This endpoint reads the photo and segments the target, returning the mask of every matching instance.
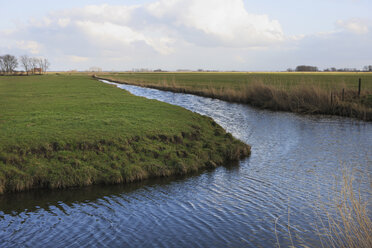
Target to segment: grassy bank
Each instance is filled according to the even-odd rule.
[[[286,111],[309,114],[326,114],[353,117],[368,121],[372,121],[372,73],[106,73],[98,75],[99,77],[119,82],[177,92],[189,93],[234,102],[247,103],[254,106],[267,109]],[[360,96],[358,94],[358,81],[360,77],[362,81],[362,88]]]
[[[104,183],[110,184],[134,181],[152,177],[182,174],[208,167],[215,167],[229,160],[237,160],[250,154],[250,147],[237,140],[227,133],[210,118],[196,114],[179,107],[156,101],[134,96],[113,86],[104,84],[87,76],[79,75],[45,75],[41,76],[17,77],[5,76],[0,79],[0,192],[20,191],[35,188],[59,188]]]

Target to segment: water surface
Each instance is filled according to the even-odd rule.
[[[211,117],[233,135],[252,146],[252,155],[238,164],[232,164],[188,176],[151,180],[127,185],[101,186],[55,191],[43,190],[0,196],[0,247],[207,247],[274,247],[278,238],[283,248],[289,244],[287,225],[289,219],[295,244],[301,243],[296,234],[312,245],[318,246],[317,236],[313,232],[317,217],[314,211],[319,202],[329,202],[345,167],[354,172],[363,197],[367,200],[371,200],[372,145],[372,124],[347,118],[297,115],[290,113],[259,110],[248,106],[185,94],[180,94],[126,85],[117,85],[133,94],[174,104]]]

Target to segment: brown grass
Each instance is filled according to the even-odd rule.
[[[108,77],[103,78],[97,77],[96,78],[109,80],[114,82],[134,85],[181,93],[185,93],[214,98],[231,102],[246,103],[259,108],[307,114],[319,114],[334,115],[357,118],[367,121],[372,121],[372,100],[371,98],[372,92],[364,91],[359,97],[357,91],[349,89],[342,94],[342,84],[336,89],[326,89],[316,84],[312,85],[306,84],[291,87],[268,85],[258,81],[254,83],[245,85],[243,88],[217,88],[211,85],[205,88],[196,88],[189,86],[181,86],[176,83],[174,79],[170,81],[164,80],[155,84],[137,81],[123,81]]]
[[[355,188],[353,185],[354,178],[352,176],[344,174],[343,177],[343,185],[339,197],[336,198],[334,202],[334,208],[336,211],[337,215],[333,216],[326,211],[326,221],[321,221],[321,229],[325,237],[320,236],[322,243],[329,247],[333,247],[368,248],[372,247],[372,222],[367,212],[369,202],[362,199],[360,193],[356,193]]]
[[[317,220],[316,227],[316,231],[320,241],[321,247],[344,248],[368,248],[372,247],[372,221],[368,212],[368,208],[371,207],[371,202],[362,198],[360,193],[353,183],[355,178],[351,175],[344,172],[342,180],[342,186],[340,190],[335,192],[336,194],[331,201],[331,205],[327,208],[327,203],[322,202],[318,203],[318,208],[314,212]],[[289,239],[292,247],[296,247],[293,241],[292,236],[290,222],[290,212],[288,207],[288,222],[287,226]],[[296,233],[296,237],[301,241],[300,247],[309,247],[300,235]],[[280,244],[277,233],[277,223],[279,219],[278,217],[275,221],[275,232],[278,248]]]

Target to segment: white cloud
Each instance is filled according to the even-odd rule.
[[[350,32],[360,35],[367,34],[369,31],[369,26],[371,26],[371,23],[367,24],[369,23],[365,20],[357,19],[352,19],[348,20],[339,20],[336,22],[337,26],[342,28]]]
[[[246,59],[243,57],[239,55],[236,55],[234,58],[237,63],[242,63],[246,62]]]
[[[119,25],[108,22],[94,22],[87,20],[89,21],[76,21],[76,25],[83,31],[89,35],[94,37],[91,38],[99,38],[104,41],[106,40],[122,42],[122,43],[129,44],[135,41],[141,40],[145,40],[145,36],[142,34],[137,32],[126,26]]]
[[[33,27],[47,27],[51,25],[52,25],[53,21],[51,18],[47,17],[43,17],[41,18],[33,18],[29,20],[29,25]]]
[[[41,46],[38,42],[34,41],[28,41],[20,40],[22,41],[17,41],[15,42],[18,49],[25,50],[26,52],[30,52],[32,54],[39,54],[40,52]]]
[[[59,18],[57,22],[60,27],[64,28],[70,24],[71,20],[68,18]]]
[[[54,12],[48,16],[30,20],[28,24],[22,31],[32,37],[38,36],[39,43],[54,42],[67,47],[75,47],[79,44],[85,42],[87,47],[95,47],[101,50],[114,50],[119,51],[147,47],[160,55],[170,55],[187,43],[199,46],[218,47],[237,47],[255,49],[272,45],[285,40],[279,21],[272,20],[266,15],[259,15],[248,13],[242,0],[160,0],[150,4],[128,6],[124,5],[92,5],[81,8]],[[31,52],[36,53],[38,49],[35,45]],[[58,50],[65,49],[59,45]],[[82,50],[88,49],[82,46]],[[27,45],[31,48],[32,44]]]
[[[102,44],[106,44],[115,43],[120,46],[121,45],[129,45],[136,42],[143,42],[158,52],[162,54],[169,54],[172,50],[169,46],[170,43],[172,43],[172,39],[165,37],[153,37],[149,36],[144,32],[139,32],[127,26],[106,22],[102,23],[89,21],[77,21],[76,24],[83,31],[87,33],[93,39],[98,39]]]
[[[101,41],[106,40],[108,44],[112,44],[111,39],[127,44],[138,41],[142,41],[156,51],[162,54],[168,54],[174,51],[176,41],[185,41],[199,45],[241,47],[263,47],[283,41],[285,37],[278,21],[272,20],[266,15],[259,15],[248,13],[242,0],[160,0],[150,4],[130,6],[93,5],[82,8],[54,14],[61,17],[56,21],[61,28],[73,23],[86,33]]]
[[[80,8],[57,11],[30,21],[23,25],[19,24],[11,30],[0,32],[0,53],[11,53],[18,56],[27,53],[36,54],[50,59],[54,69],[86,69],[93,65],[108,69],[126,70],[133,68],[172,69],[185,68],[196,69],[201,68],[235,70],[246,70],[285,69],[289,67],[308,63],[320,66],[325,60],[329,66],[336,66],[344,60],[352,62],[369,60],[372,55],[369,48],[372,39],[370,30],[372,26],[367,20],[355,19],[337,22],[339,29],[321,33],[314,33],[310,35],[285,35],[279,22],[264,14],[257,14],[250,11],[249,5],[244,5],[243,0],[155,0],[151,3],[135,5],[92,5]]]
[[[193,33],[197,31],[202,32],[208,40],[208,42],[213,44],[212,40],[219,45],[244,47],[257,46],[266,46],[270,44],[279,42],[285,39],[280,23],[276,20],[272,20],[266,15],[262,15],[252,14],[247,11],[242,0],[191,0],[187,1],[181,0],[162,0],[147,6],[147,11],[161,21],[167,21],[175,24],[176,27],[180,28],[187,27],[189,32]]]
[[[73,55],[69,55],[68,57],[67,55],[67,59],[68,59],[72,62],[76,63],[77,61],[77,63],[81,62],[85,62],[89,61],[89,58],[87,57],[77,56]]]
[[[88,20],[98,22],[100,21],[114,23],[123,25],[133,18],[132,13],[137,9],[141,7],[140,5],[131,6],[121,5],[117,5],[119,6],[113,5],[104,4],[102,5],[89,5],[82,8],[67,10],[54,13],[57,15],[68,16],[72,19],[77,20]]]

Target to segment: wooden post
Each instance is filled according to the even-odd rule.
[[[358,97],[360,97],[361,89],[361,78],[359,78],[358,92]]]
[[[344,101],[345,93],[345,89],[343,87],[342,94],[342,101]]]

